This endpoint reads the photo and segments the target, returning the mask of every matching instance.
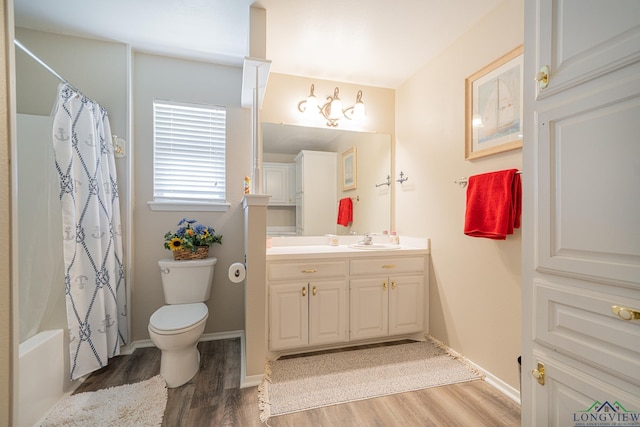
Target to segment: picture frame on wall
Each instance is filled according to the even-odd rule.
[[[515,149],[521,148],[523,143],[523,47],[522,44],[465,79],[465,160],[471,160]]]
[[[342,187],[342,191],[352,190],[357,188],[357,158],[356,147],[352,147],[341,154]]]

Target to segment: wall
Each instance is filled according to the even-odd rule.
[[[464,123],[465,101],[465,78],[522,43],[523,39],[523,0],[506,0],[432,61],[398,88],[396,98],[396,170],[402,170],[410,179],[399,188],[396,195],[396,223],[401,234],[424,235],[431,237],[432,268],[430,274],[430,333],[434,336],[518,390],[518,372],[516,358],[520,354],[521,234],[520,229],[503,241],[467,237],[463,233],[465,206],[465,190],[452,182],[463,176],[509,168],[522,168],[521,149],[471,161],[464,161],[465,128]]]
[[[217,233],[223,234],[223,244],[213,246],[211,252],[219,259],[215,268],[211,296],[208,302],[209,312],[205,333],[241,330],[244,326],[244,286],[229,283],[227,272],[231,263],[244,260],[244,218],[241,203],[243,195],[243,177],[249,174],[250,126],[250,110],[240,108],[240,95],[242,70],[238,68],[139,53],[135,53],[133,63],[134,133],[133,144],[134,166],[134,267],[132,293],[132,339],[137,340],[148,338],[148,320],[152,313],[164,303],[159,270],[157,260],[171,257],[171,253],[163,247],[165,231],[176,231],[176,224],[184,217],[197,220],[214,228]],[[153,200],[152,188],[153,170],[153,99],[222,105],[227,106],[227,200],[231,205],[228,212],[152,212],[146,203]]]

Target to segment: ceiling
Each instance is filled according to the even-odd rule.
[[[20,27],[49,32],[121,42],[131,45],[133,49],[154,53],[240,66],[248,54],[249,10],[251,4],[267,10],[266,58],[272,61],[271,72],[295,75],[395,89],[504,0],[213,0],[14,0],[15,24]]]

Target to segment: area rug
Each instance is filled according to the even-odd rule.
[[[159,375],[148,380],[137,383],[124,385],[96,391],[76,394],[67,397],[58,402],[46,418],[42,426],[93,426],[161,426],[167,401],[167,390],[165,380]]]
[[[438,341],[429,337],[426,342],[416,342],[285,359],[267,362],[265,366],[265,380],[259,387],[259,397],[260,417],[263,422],[274,416],[353,401],[479,379],[484,376],[460,355],[452,351]]]

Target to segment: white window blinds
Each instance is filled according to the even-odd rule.
[[[161,101],[154,101],[154,202],[225,202],[226,196],[225,148],[226,142],[226,108],[216,106],[201,106]]]

